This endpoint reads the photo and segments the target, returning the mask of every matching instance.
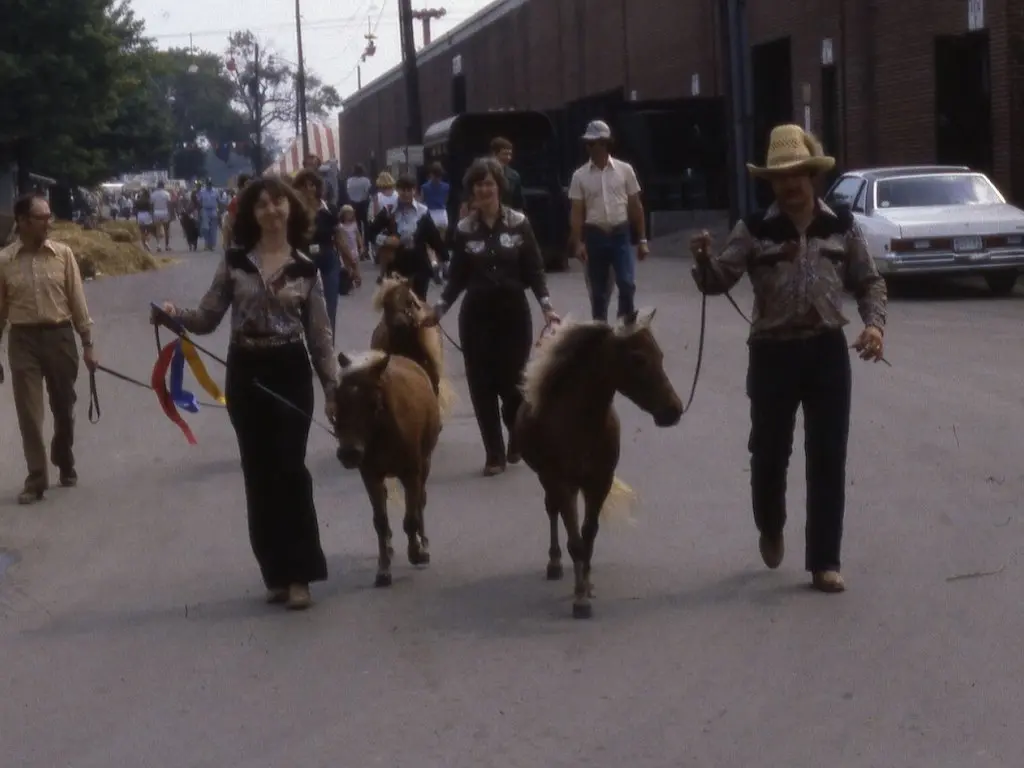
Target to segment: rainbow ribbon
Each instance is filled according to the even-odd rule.
[[[193,344],[184,339],[177,339],[162,348],[152,372],[151,385],[165,414],[183,432],[190,445],[196,445],[197,441],[190,428],[178,411],[178,407],[190,413],[199,413],[200,405],[194,394],[184,388],[184,372],[186,363],[201,386],[221,406],[227,402],[220,389],[210,376]]]

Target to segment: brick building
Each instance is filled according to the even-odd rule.
[[[1006,194],[1024,201],[1024,3],[1019,0],[747,0],[757,156],[761,156],[768,127],[780,121],[809,122],[842,166],[938,162],[964,163],[990,171]],[[509,108],[543,110],[550,115],[563,142],[563,164],[566,171],[581,158],[577,138],[586,120],[600,116],[611,121],[642,178],[666,174],[675,180],[697,168],[708,177],[705,199],[719,205],[724,185],[726,79],[717,0],[497,0],[474,17],[418,53],[425,127],[456,112]],[[397,67],[349,98],[340,117],[343,161],[380,165],[386,149],[406,143],[404,79]],[[663,194],[662,207],[687,207],[686,195]]]

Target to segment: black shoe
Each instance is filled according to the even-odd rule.
[[[61,471],[59,481],[60,486],[65,488],[76,487],[78,480],[76,470],[72,469],[68,471]]]

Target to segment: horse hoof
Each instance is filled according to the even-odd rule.
[[[559,563],[549,563],[546,572],[546,576],[547,580],[559,580],[563,578],[563,566]]]
[[[573,617],[575,619],[591,619],[593,613],[592,606],[588,603],[574,603],[572,611]]]
[[[377,573],[374,586],[378,588],[389,587],[392,585],[392,577],[391,573]]]
[[[430,553],[423,551],[409,551],[409,561],[412,566],[424,566],[430,564]]]

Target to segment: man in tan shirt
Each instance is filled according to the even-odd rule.
[[[609,126],[601,120],[590,122],[582,138],[590,159],[573,174],[569,189],[571,204],[571,237],[576,256],[585,264],[594,320],[606,322],[611,294],[609,272],[613,273],[618,292],[618,318],[629,317],[635,313],[635,265],[630,246],[631,225],[639,238],[637,258],[642,261],[648,254],[643,207],[639,196],[641,191],[635,171],[629,163],[612,157],[610,153],[612,135]]]
[[[79,368],[79,355],[75,339],[76,331],[81,338],[84,360],[90,371],[95,370],[96,362],[92,338],[92,324],[87,308],[81,276],[76,260],[69,246],[47,239],[52,212],[46,199],[35,194],[18,199],[14,210],[19,239],[0,252],[0,340],[8,322],[11,326],[8,344],[9,361],[14,398],[28,471],[19,503],[30,504],[41,499],[49,485],[47,455],[43,435],[44,408],[43,385],[45,380],[54,422],[54,432],[48,460],[58,468],[60,485],[69,488],[77,483],[73,449],[75,386]]]

